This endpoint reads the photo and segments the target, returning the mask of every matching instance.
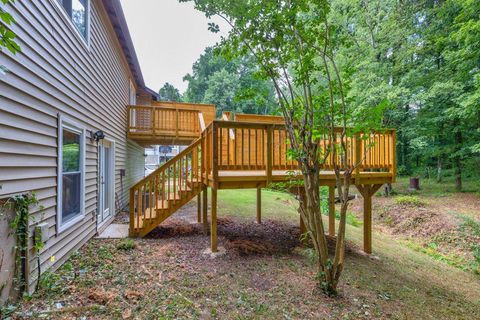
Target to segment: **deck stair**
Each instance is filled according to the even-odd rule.
[[[135,237],[144,237],[156,227],[199,194],[205,188],[200,179],[199,165],[200,147],[201,139],[198,139],[183,151],[131,188],[130,193],[130,210],[131,214],[130,221],[130,236]]]

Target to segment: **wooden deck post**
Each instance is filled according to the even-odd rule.
[[[201,194],[199,193],[197,196],[197,222],[200,223],[202,222],[201,208],[202,208]]]
[[[364,252],[371,254],[372,252],[372,200],[370,192],[370,185],[364,186],[365,194],[363,195],[364,199],[364,231],[363,229],[364,237]]]
[[[272,177],[273,157],[273,128],[270,124],[267,127],[267,135],[266,156],[266,171],[267,181],[266,180],[267,187],[272,181]]]
[[[373,185],[356,185],[357,188],[362,195],[363,196],[364,206],[364,252],[370,254],[372,253],[372,197],[380,188],[383,184],[377,184]]]
[[[203,192],[202,193],[202,214],[203,230],[204,234],[207,234],[208,232],[208,188],[204,188]]]
[[[256,213],[257,223],[260,224],[261,224],[261,188],[259,187],[257,187],[257,198],[256,209]]]
[[[216,252],[218,251],[217,244],[217,189],[212,187],[211,192],[211,231],[210,229],[211,237],[211,250],[212,252]]]
[[[328,219],[329,225],[329,235],[333,237],[334,235],[335,237],[335,187],[333,186],[329,186],[329,197],[328,204],[329,210],[328,214],[329,220]]]

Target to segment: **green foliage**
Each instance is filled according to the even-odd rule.
[[[47,296],[54,295],[61,292],[64,288],[62,285],[61,278],[58,274],[54,272],[46,271],[41,275],[40,280],[37,288],[42,290],[42,294],[47,295]]]
[[[185,93],[185,100],[189,102],[200,103],[211,103],[217,105],[218,115],[225,111],[255,114],[271,114],[275,113],[277,106],[272,85],[269,81],[262,79],[257,75],[258,69],[251,56],[247,55],[243,57],[228,59],[220,55],[213,48],[209,47],[204,52],[194,64],[192,74],[187,74],[183,80],[188,82],[188,87]]]
[[[0,7],[0,52],[4,47],[13,54],[21,51],[20,46],[15,42],[16,34],[9,28],[12,24],[16,22],[10,13],[7,12],[4,6],[12,3],[16,0],[0,0],[0,3],[4,5]],[[0,75],[4,74],[8,71],[6,67],[0,64]]]
[[[77,143],[73,143],[69,144],[64,144],[63,147],[63,169],[65,172],[78,171],[79,169],[80,149],[80,145]]]
[[[34,220],[30,212],[30,206],[38,206],[38,200],[35,193],[20,195],[8,199],[2,210],[8,209],[14,211],[15,215],[13,219],[10,223],[10,227],[16,239],[15,252],[16,263],[15,266],[15,281],[18,293],[21,297],[26,291],[27,287],[26,279],[28,270],[27,267],[29,229],[30,221]],[[43,243],[39,243],[38,239],[34,239],[34,247],[38,253],[43,247]],[[42,205],[38,209],[43,210]]]
[[[436,246],[431,244],[424,246],[418,244],[412,241],[407,241],[406,243],[408,247],[418,252],[421,252],[427,255],[436,260],[441,261],[462,270],[469,270],[470,268],[469,264],[465,260],[465,259],[454,254],[445,255],[441,253],[437,250]]]
[[[394,199],[395,203],[401,205],[416,207],[420,207],[425,205],[425,204],[419,197],[412,195],[399,195],[401,196],[396,196]]]
[[[159,90],[160,100],[163,101],[181,102],[183,100],[182,96],[177,88],[176,88],[171,84],[167,82],[168,83],[165,83],[163,87]]]
[[[342,65],[352,67],[351,91],[356,112],[364,113],[385,97],[392,103],[385,113],[384,125],[397,128],[397,142],[398,174],[410,175],[420,170],[424,172],[428,168],[436,170],[437,179],[441,180],[445,169],[455,168],[459,182],[465,173],[471,171],[480,176],[478,161],[480,130],[479,120],[480,116],[480,25],[478,17],[480,2],[473,0],[458,0],[411,2],[390,0],[356,1],[332,0],[332,14],[338,23],[337,36],[347,39],[345,44],[338,49]]]
[[[136,245],[134,241],[131,239],[125,239],[123,240],[117,244],[117,249],[120,250],[127,251],[135,249]]]

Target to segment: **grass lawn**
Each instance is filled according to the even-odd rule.
[[[192,203],[179,212],[177,219],[169,219],[168,223],[154,231],[150,238],[131,240],[92,240],[55,273],[46,273],[41,290],[14,310],[14,318],[37,318],[41,315],[47,318],[64,319],[188,319],[387,319],[480,319],[480,276],[464,271],[408,247],[405,242],[377,228],[373,236],[374,258],[359,253],[362,243],[362,228],[350,225],[346,228],[349,241],[346,265],[341,282],[341,295],[336,298],[327,298],[316,290],[314,279],[315,273],[311,249],[298,246],[299,232],[295,201],[289,195],[264,190],[262,194],[264,224],[255,224],[255,190],[219,191],[219,245],[226,247],[226,254],[213,259],[202,253],[209,245],[209,238],[201,233],[201,225],[189,224],[181,217],[196,217],[196,204]]]

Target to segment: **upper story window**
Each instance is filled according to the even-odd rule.
[[[89,0],[58,0],[65,10],[67,14],[70,18],[72,22],[84,38],[87,39],[88,27],[88,10]]]
[[[134,85],[132,81],[130,81],[129,99],[129,104],[132,105],[136,105],[136,90]]]

